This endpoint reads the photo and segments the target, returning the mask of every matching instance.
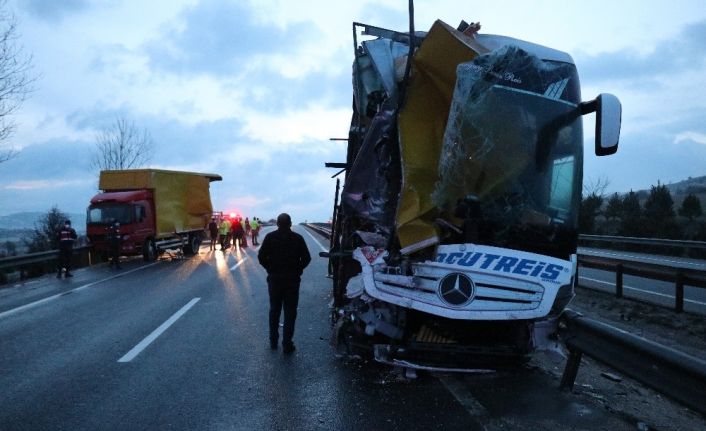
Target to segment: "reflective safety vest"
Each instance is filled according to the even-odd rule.
[[[59,232],[57,236],[59,241],[59,245],[62,247],[72,247],[74,240],[78,237],[74,229],[70,227],[64,227]]]
[[[229,233],[230,227],[230,222],[227,220],[223,220],[219,228],[219,233],[222,235],[226,235]]]

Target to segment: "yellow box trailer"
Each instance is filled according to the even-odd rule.
[[[95,248],[108,250],[108,246],[105,233],[110,226],[119,223],[122,239],[121,251],[126,254],[143,254],[146,260],[150,260],[167,248],[172,248],[176,245],[182,245],[186,252],[196,253],[203,235],[203,231],[213,212],[210,196],[210,182],[222,180],[220,174],[200,173],[154,169],[133,169],[129,170],[110,170],[100,171],[99,188],[102,192],[94,196],[88,209],[87,226],[87,233]]]

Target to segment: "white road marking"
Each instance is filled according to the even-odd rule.
[[[311,237],[314,241],[320,248],[321,250],[325,252],[329,252],[329,249],[324,247],[320,243],[308,230],[309,229],[304,228],[304,232]]]
[[[467,389],[459,379],[444,375],[438,375],[437,378],[442,384],[464,408],[470,415],[476,419],[488,416],[488,411],[473,395],[470,390]],[[484,424],[483,427],[485,429]]]
[[[675,299],[674,295],[670,295],[638,288],[628,286],[624,284],[623,287],[624,290],[630,290],[652,295],[671,299]],[[615,286],[615,283],[600,280],[582,276],[578,278],[605,285]],[[706,303],[694,300],[686,299],[685,297],[684,302],[692,303],[699,305],[706,305]]]
[[[0,319],[5,317],[50,301],[73,292],[76,292],[95,285],[118,278],[122,277],[129,274],[155,265],[161,263],[158,261],[150,264],[144,265],[137,268],[120,273],[110,277],[92,282],[67,291],[56,294],[30,303],[0,313]]]
[[[230,271],[232,271],[236,269],[239,266],[246,260],[249,258],[246,256],[244,257],[233,266],[230,269]]]
[[[132,349],[116,362],[130,362],[174,323],[201,299],[197,297],[193,299],[179,310]]]

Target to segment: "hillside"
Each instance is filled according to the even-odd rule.
[[[700,200],[704,208],[706,208],[706,176],[701,176],[699,177],[689,177],[688,179],[673,183],[668,184],[664,184],[670,192],[674,203],[674,210],[678,209],[685,197],[691,193],[695,194]],[[650,186],[649,188],[638,190],[633,190],[638,196],[641,204],[644,205],[650,193]],[[625,195],[627,191],[617,193],[621,196]],[[606,199],[610,196],[609,194]]]
[[[686,180],[670,184],[666,184],[667,188],[669,189],[673,196],[684,196],[691,193],[699,195],[703,198],[706,194],[706,176],[693,178],[691,177]]]

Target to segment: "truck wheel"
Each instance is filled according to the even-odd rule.
[[[157,256],[157,252],[155,243],[153,239],[145,240],[143,247],[143,260],[147,262],[151,262],[156,260]]]
[[[202,239],[200,235],[190,235],[187,241],[188,241],[184,248],[184,254],[189,255],[194,255],[198,253]]]

